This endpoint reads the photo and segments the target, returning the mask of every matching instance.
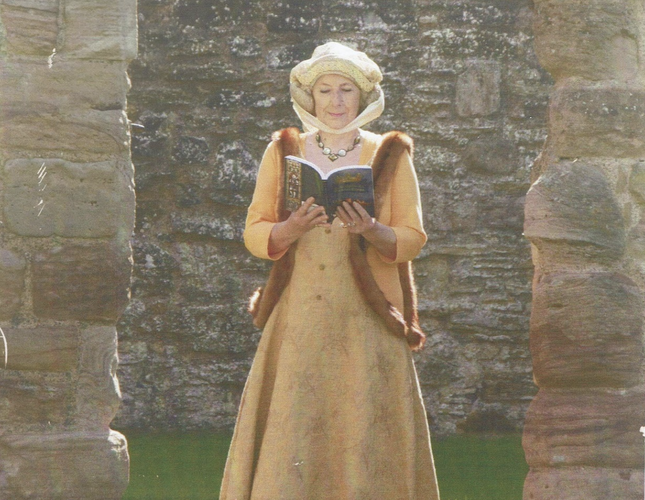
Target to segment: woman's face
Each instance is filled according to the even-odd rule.
[[[358,115],[360,100],[360,90],[353,81],[340,75],[329,74],[327,75],[322,75],[315,83],[312,90],[314,101],[314,106],[315,116],[326,125],[335,129],[341,129],[353,121]]]

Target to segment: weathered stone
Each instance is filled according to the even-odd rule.
[[[572,77],[579,77],[591,80],[632,80],[637,74],[639,66],[638,57],[638,41],[643,18],[642,6],[635,0],[535,0],[534,14],[535,51],[542,65],[546,69],[557,79]]]
[[[524,500],[637,500],[643,496],[643,443],[638,428],[645,419],[645,390],[642,386],[643,348],[643,227],[641,223],[642,174],[634,163],[645,156],[645,91],[642,86],[643,68],[640,61],[645,13],[642,2],[635,0],[535,0],[532,4],[534,15],[535,49],[541,64],[556,80],[549,104],[548,138],[532,173],[533,185],[527,196],[525,234],[533,244],[533,260],[536,268],[531,323],[531,348],[536,383],[541,387],[526,416],[523,443],[530,472],[524,483]]]
[[[617,273],[560,273],[540,276],[534,286],[533,304],[531,316],[531,349],[535,377],[539,387],[629,387],[640,383],[643,359],[642,350],[643,320],[641,312],[643,308],[643,298],[637,284],[627,277]]]
[[[0,249],[0,319],[7,319],[13,316],[19,310],[22,300],[22,296],[24,289],[24,285],[26,262],[21,256],[7,249]]]
[[[531,187],[526,198],[524,235],[544,254],[544,258],[556,261],[564,259],[577,259],[581,262],[612,262],[622,256],[626,245],[626,237],[622,214],[611,187],[601,171],[582,162],[561,162],[549,166],[547,171]]]
[[[563,158],[593,157],[637,158],[645,156],[645,89],[624,87],[602,88],[563,86],[554,90],[549,108],[549,134],[556,155]]]
[[[0,105],[5,108],[11,106],[40,111],[46,109],[59,110],[66,113],[74,109],[88,108],[98,110],[121,110],[125,108],[126,94],[130,86],[126,72],[126,63],[119,61],[83,61],[59,59],[55,56],[51,60],[51,65],[43,61],[6,60],[0,67],[0,79],[3,83],[3,90],[0,94]]]
[[[243,21],[248,20],[254,16],[258,10],[261,10],[260,4],[232,2],[225,0],[178,0],[172,3],[174,13],[182,26],[200,27],[225,26],[237,25]]]
[[[641,422],[645,421],[644,389],[640,387],[631,390],[589,389],[541,389],[531,403],[526,418],[523,442],[527,462],[531,468],[577,466],[643,469],[643,441],[638,429]]]
[[[175,256],[159,246],[151,243],[147,243],[139,241],[133,248],[135,266],[139,271],[134,279],[133,290],[145,289],[147,297],[156,296],[167,297],[174,289],[174,276],[179,266],[178,260]]]
[[[125,437],[119,433],[111,430],[99,432],[74,432],[51,434],[23,434],[3,435],[0,439],[0,470],[3,480],[0,484],[0,494],[1,498],[24,499],[110,500],[120,500],[128,484],[129,459]]]
[[[134,187],[131,179],[115,161],[81,164],[53,159],[18,159],[5,163],[5,197],[4,214],[9,230],[23,236],[52,236],[93,238],[114,236],[121,228],[132,226],[134,218]]]
[[[643,498],[643,471],[624,468],[584,467],[557,467],[559,468],[535,469],[530,470],[525,481],[523,498],[529,500],[588,500],[592,499],[639,500]]]
[[[81,343],[77,392],[77,404],[76,421],[79,428],[91,430],[96,429],[107,430],[118,409],[121,398],[116,372],[118,363],[117,348],[117,335],[115,326],[105,327],[97,326],[84,329],[81,335]]]
[[[237,57],[244,58],[251,58],[260,56],[262,53],[262,47],[259,39],[255,37],[248,37],[236,36],[229,41],[229,46],[232,54]]]
[[[456,91],[456,102],[457,112],[461,117],[480,116],[486,116],[494,113],[499,109],[500,101],[500,67],[499,63],[492,61],[475,61],[469,63],[463,73],[460,74],[457,80]]]
[[[65,0],[64,7],[64,14],[65,24],[62,51],[67,57],[86,59],[100,59],[129,61],[137,57],[137,14],[136,3],[129,0],[95,0],[90,3],[83,0]]]
[[[466,27],[438,26],[422,32],[418,38],[423,53],[419,61],[442,59],[454,60],[453,64],[463,64],[464,60],[474,59],[495,60],[529,58],[535,57],[531,47],[526,42],[528,36],[523,33],[518,33],[513,29],[510,33],[505,30],[495,31],[486,31]]]
[[[0,17],[4,31],[4,40],[0,41],[0,44],[5,45],[9,53],[19,55],[34,55],[46,57],[55,54],[59,29],[58,20],[59,0],[4,0],[0,6]]]
[[[78,162],[91,162],[117,158],[127,158],[129,143],[129,134],[127,117],[124,111],[89,111],[72,113],[68,115],[44,114],[33,111],[25,113],[19,110],[19,106],[14,106],[7,109],[0,109],[0,145],[4,150],[21,152],[32,151],[34,157],[59,157]],[[83,147],[79,148],[80,143]]]
[[[126,63],[136,56],[136,0],[0,0],[0,196],[1,202],[0,239],[7,248],[0,249],[0,318],[7,321],[0,333],[0,499],[94,500],[121,499],[128,481],[127,445],[123,436],[108,429],[119,402],[116,374],[116,321],[127,303],[131,266],[129,241],[134,220],[134,190],[125,95],[129,89]]]
[[[8,357],[7,370],[24,370],[58,372],[68,372],[74,370],[78,363],[79,330],[74,327],[55,326],[47,328],[42,327],[36,328],[19,328],[7,327],[3,329],[6,337],[8,350]]]
[[[239,140],[229,144],[222,144],[218,149],[216,157],[217,174],[213,176],[208,189],[209,196],[213,201],[226,204],[247,206],[250,202],[251,196],[254,188],[257,171],[257,163],[244,143]]]
[[[166,148],[168,141],[168,135],[165,130],[168,117],[166,113],[155,113],[147,111],[140,115],[137,125],[133,125],[132,146],[133,153],[139,157],[148,157],[155,158],[164,157],[168,155]]]
[[[173,214],[171,219],[172,229],[176,233],[194,234],[204,236],[208,236],[219,240],[230,241],[242,241],[244,214],[238,214],[228,216],[214,217],[212,213],[210,216],[185,216]]]
[[[274,2],[274,7],[267,15],[267,27],[269,31],[277,33],[289,32],[306,33],[316,33],[320,28],[320,15],[322,11],[322,0],[316,0],[303,4],[295,0],[282,1]]]
[[[269,51],[267,64],[270,69],[277,70],[285,70],[290,69],[301,61],[310,57],[317,44],[309,40],[304,40],[298,45],[288,45]]]
[[[34,371],[3,371],[0,380],[0,424],[6,433],[40,433],[46,430],[62,429],[73,417],[72,413],[74,392],[70,375],[66,373],[46,373]],[[2,466],[0,466],[0,478],[2,473]]]
[[[192,164],[197,163],[202,164],[207,162],[210,149],[206,140],[202,137],[187,137],[180,137],[173,149],[173,159],[178,162],[185,164]]]
[[[509,141],[503,139],[499,140],[487,140],[481,139],[469,143],[467,147],[463,158],[464,162],[469,169],[476,172],[492,175],[502,175],[511,173],[518,168],[519,157],[516,147]]]
[[[98,245],[78,245],[68,244],[35,255],[32,266],[33,306],[35,314],[40,317],[63,320],[83,320],[116,321],[127,304],[129,297],[130,266],[129,249],[120,248],[110,244]]]
[[[640,266],[645,265],[645,221],[642,221],[632,229],[629,234],[628,244],[627,248],[626,255]]]
[[[633,166],[630,177],[629,182],[629,188],[630,192],[636,196],[640,204],[645,204],[645,161],[641,160]]]

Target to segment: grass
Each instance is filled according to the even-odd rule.
[[[130,484],[123,500],[216,500],[231,435],[201,433],[145,434],[125,432],[128,438],[131,461],[131,473]],[[525,462],[519,434],[487,439],[469,436],[456,436],[440,440],[434,439],[433,447],[442,500],[521,500],[523,483],[528,468]]]
[[[521,500],[524,480],[528,471],[521,443],[521,435],[507,435],[502,437],[490,438],[483,438],[472,436],[455,436],[441,440],[433,440],[433,448],[440,491],[442,500]]]

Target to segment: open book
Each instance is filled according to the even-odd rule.
[[[317,205],[323,205],[328,216],[333,219],[336,211],[336,207],[344,201],[360,203],[370,216],[374,217],[374,194],[372,170],[370,166],[364,165],[359,165],[340,167],[325,173],[316,165],[304,159],[293,156],[285,156],[285,208],[290,211],[294,211],[298,209],[303,201],[313,196]]]

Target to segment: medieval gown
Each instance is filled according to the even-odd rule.
[[[349,236],[336,218],[330,228],[318,227],[305,234],[297,243],[293,273],[265,327],[244,391],[222,483],[220,500],[434,500],[439,498],[425,412],[410,350],[404,338],[393,335],[364,300],[355,282],[348,256]],[[401,157],[378,220],[392,227],[397,237],[397,256],[390,261],[369,247],[366,255],[375,279],[390,302],[402,310],[402,295],[396,263],[411,260],[425,243],[417,181],[409,154]],[[281,158],[273,142],[264,154],[246,224],[245,244],[255,256],[277,260],[283,255],[268,255],[268,236],[278,217],[275,203]],[[382,136],[363,131],[360,164],[370,164]],[[303,136],[299,146],[304,150]]]

